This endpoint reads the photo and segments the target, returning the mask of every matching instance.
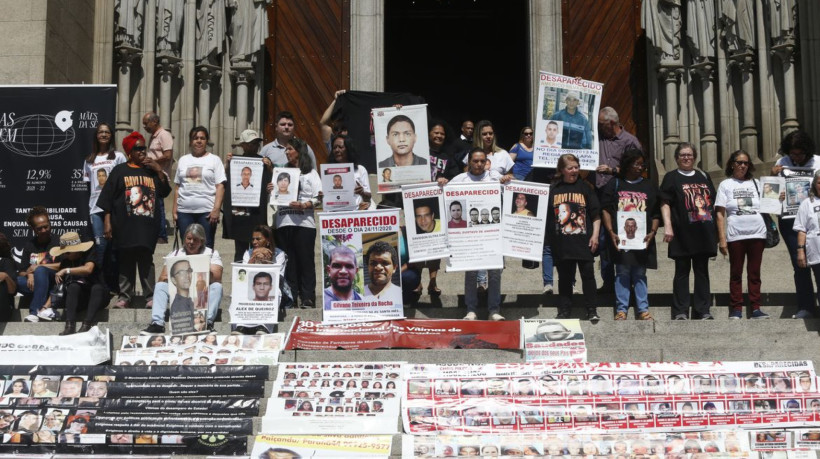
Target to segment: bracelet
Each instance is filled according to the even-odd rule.
[[[798,245],[797,244],[796,249],[804,249],[807,247],[804,245]]]

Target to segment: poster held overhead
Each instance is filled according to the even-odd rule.
[[[430,180],[429,151],[426,104],[408,106],[377,108],[372,109],[372,118],[376,151],[378,186],[378,193],[399,192],[402,185],[426,182]]]

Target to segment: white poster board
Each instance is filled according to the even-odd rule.
[[[504,187],[504,208],[502,222],[503,255],[533,261],[542,261],[542,256],[547,215],[550,208],[548,200],[550,185],[546,184],[517,181],[511,181]]]
[[[279,285],[279,279],[282,267],[278,264],[248,264],[232,263],[232,286],[231,303],[229,309],[231,324],[244,325],[274,324],[278,322],[278,310],[281,299]]]
[[[426,182],[430,181],[430,161],[427,125],[427,104],[404,106],[400,108],[390,107],[372,109],[372,120],[375,139],[378,187],[378,193],[399,192],[402,185]]]
[[[332,163],[320,165],[321,173],[322,187],[324,195],[322,204],[325,211],[357,210],[356,197],[354,191],[357,185],[354,173],[354,165],[351,163]]]
[[[455,183],[449,184],[444,187],[445,208],[449,208],[452,203],[458,201],[469,216],[466,228],[448,228],[448,237],[451,255],[447,265],[447,271],[470,271],[484,269],[503,269],[502,240],[502,222],[493,223],[492,214],[497,210],[500,216],[502,185],[497,182],[474,182],[472,183]]]
[[[299,185],[300,169],[296,168],[274,168],[272,177],[273,179],[273,189],[270,195],[270,206],[288,206],[292,201],[297,201]]]
[[[188,255],[164,258],[168,276],[168,289],[170,304],[170,315],[168,323],[172,334],[183,334],[207,332],[207,314],[211,255],[201,254],[197,255]]]
[[[445,258],[449,256],[449,252],[447,236],[447,227],[452,221],[453,215],[458,215],[459,220],[463,214],[459,205],[454,205],[452,211],[447,211],[444,205],[442,188],[435,183],[430,184],[406,185],[402,187],[403,204],[405,213],[407,242],[410,262],[417,262]],[[461,220],[466,225],[466,221]]]
[[[261,197],[262,177],[265,166],[261,159],[240,157],[233,157],[230,162],[231,204],[232,207],[254,207],[259,206]]]

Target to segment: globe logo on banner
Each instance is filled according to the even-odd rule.
[[[8,132],[3,139],[3,144],[12,151],[20,155],[28,157],[43,157],[55,155],[69,148],[75,140],[75,132],[72,126],[73,122],[71,116],[73,112],[64,110],[55,116],[36,114],[24,116],[15,120],[14,124],[6,128]]]

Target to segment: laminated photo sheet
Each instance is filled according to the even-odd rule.
[[[354,173],[355,169],[353,163],[330,163],[320,165],[321,176],[323,195],[322,206],[323,210],[328,211],[357,210],[355,191],[357,185]]]
[[[407,243],[409,255],[409,259],[411,263],[450,257],[447,234],[448,226],[452,224],[451,211],[444,206],[443,189],[436,183],[408,185],[402,186],[402,194],[406,228]],[[467,224],[465,220],[460,220],[463,224]],[[464,218],[468,217],[463,213]],[[460,209],[456,206],[456,211]]]
[[[502,220],[503,255],[533,261],[542,261],[543,253],[544,237],[547,215],[551,207],[548,203],[550,185],[519,181],[511,181],[504,188],[504,208]]]
[[[455,202],[459,202],[469,217],[466,228],[449,228],[447,236],[451,255],[446,266],[447,271],[470,271],[484,269],[504,269],[501,221],[494,223],[491,216],[494,210],[500,213],[501,207],[502,185],[497,182],[469,182],[448,184],[444,188],[444,204],[447,209]]]
[[[202,364],[227,365],[249,364],[258,365],[272,365],[277,363],[283,346],[285,337],[283,333],[247,336],[231,335],[180,335],[124,336],[119,350],[115,352],[115,364],[198,365]]]

